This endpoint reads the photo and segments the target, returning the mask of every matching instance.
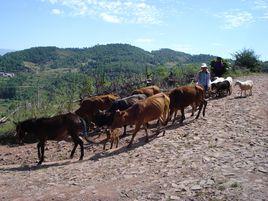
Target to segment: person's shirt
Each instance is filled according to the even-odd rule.
[[[215,69],[218,71],[222,69],[223,67],[223,63],[220,61],[216,61],[215,64]]]
[[[197,80],[198,84],[200,84],[204,86],[209,86],[210,84],[210,75],[209,71],[201,71],[198,73],[198,77]]]

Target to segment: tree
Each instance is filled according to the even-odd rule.
[[[235,59],[235,66],[237,66],[241,68],[246,68],[248,69],[252,72],[256,72],[260,71],[260,63],[259,56],[255,54],[254,50],[250,49],[244,49],[242,50],[237,52],[233,55]]]
[[[266,62],[262,62],[261,65],[261,71],[264,72],[268,72],[268,61],[264,61]]]

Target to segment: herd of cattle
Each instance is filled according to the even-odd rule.
[[[199,85],[177,87],[169,91],[161,92],[159,87],[155,86],[144,87],[133,91],[130,96],[122,98],[115,94],[111,94],[89,97],[81,100],[79,108],[73,113],[63,114],[48,118],[29,119],[17,124],[16,129],[16,134],[21,143],[24,136],[28,133],[33,133],[39,140],[37,147],[38,151],[39,165],[44,161],[44,148],[46,140],[61,140],[71,136],[74,146],[71,152],[71,158],[72,158],[78,145],[80,145],[81,149],[80,160],[83,160],[84,152],[83,142],[80,138],[81,135],[87,137],[89,131],[98,128],[107,128],[103,131],[108,135],[104,145],[104,149],[107,142],[111,141],[111,149],[115,141],[117,148],[119,139],[121,128],[124,127],[123,135],[126,135],[126,126],[131,125],[136,125],[130,141],[128,147],[132,145],[135,136],[142,126],[145,130],[146,136],[146,141],[148,141],[148,122],[158,119],[157,126],[166,126],[173,116],[173,122],[174,124],[178,109],[181,113],[180,124],[185,118],[184,109],[190,105],[192,108],[192,117],[198,107],[197,120],[203,108],[203,116],[205,116],[205,111],[207,104],[206,94],[215,94],[219,96],[225,93],[231,94],[232,88],[232,78],[218,78],[212,82],[208,93]],[[238,81],[234,84],[239,86],[241,90],[252,90],[253,85],[252,81],[242,82]],[[165,133],[165,129],[163,129],[163,136]]]

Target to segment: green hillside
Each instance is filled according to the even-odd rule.
[[[180,63],[185,63],[208,62],[215,56],[207,55],[192,55],[168,49],[162,49],[155,51],[149,52],[137,47],[126,44],[109,44],[107,45],[99,45],[89,48],[68,48],[46,47],[36,47],[20,51],[8,53],[0,57],[0,71],[17,72],[30,72],[43,71],[48,69],[67,68],[76,68],[83,72],[87,72],[92,70],[92,68],[101,68],[107,71],[143,71],[145,66],[149,66],[153,67],[162,64],[171,62]]]

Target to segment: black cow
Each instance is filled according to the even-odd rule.
[[[142,100],[146,99],[148,97],[144,94],[134,94],[136,95],[131,95],[131,96],[116,100],[117,101],[114,101],[110,108],[106,111],[99,111],[94,115],[93,122],[94,122],[96,126],[100,127],[107,126],[111,126],[111,124],[112,124],[115,112],[118,110],[122,111],[127,109],[139,101]],[[123,135],[126,135],[126,124],[124,127],[124,131]]]
[[[225,95],[225,93],[228,93],[230,96],[231,92],[231,86],[229,81],[228,80],[224,80],[224,81],[216,83],[213,83],[211,86],[211,90],[215,92],[217,97],[219,97]]]

